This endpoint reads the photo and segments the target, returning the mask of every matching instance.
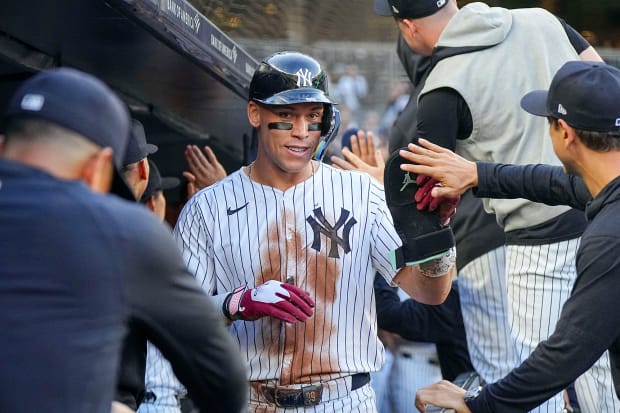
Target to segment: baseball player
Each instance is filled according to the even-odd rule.
[[[507,165],[468,161],[448,150],[421,140],[423,148],[410,145],[410,152],[403,151],[402,156],[414,163],[406,166],[407,171],[428,174],[439,180],[444,187],[433,189],[433,196],[451,195],[474,186],[478,197],[525,198],[554,205],[563,204],[585,210],[588,226],[583,234],[576,261],[578,275],[569,299],[565,303],[555,331],[517,368],[500,381],[464,395],[464,391],[444,382],[419,392],[415,403],[422,412],[426,403],[454,408],[459,412],[521,412],[529,410],[569,384],[592,365],[605,352],[611,356],[616,397],[620,397],[620,326],[618,317],[608,312],[617,305],[620,294],[620,263],[618,259],[619,233],[617,214],[619,209],[620,143],[620,69],[599,62],[570,61],[560,67],[547,90],[537,90],[524,95],[520,105],[529,113],[548,119],[550,138],[555,152],[562,161],[563,167],[547,165]],[[599,411],[618,411],[610,406],[601,406]]]
[[[247,111],[250,124],[257,130],[258,144],[256,161],[199,192],[183,208],[174,230],[186,264],[207,293],[212,295],[247,361],[250,386],[249,411],[271,412],[304,411],[341,412],[376,412],[374,395],[369,383],[369,372],[378,370],[383,362],[383,348],[377,337],[373,279],[377,271],[389,282],[394,282],[421,302],[438,303],[444,300],[450,288],[454,254],[447,242],[443,253],[423,263],[403,266],[397,273],[387,257],[402,246],[385,201],[383,188],[365,174],[338,170],[317,161],[337,129],[337,112],[328,94],[326,74],[316,60],[298,52],[280,52],[267,57],[256,70],[251,82]]]
[[[180,379],[195,393],[202,409],[221,412],[240,411],[247,391],[244,370],[236,349],[209,300],[187,272],[168,229],[140,205],[107,194],[115,177],[119,185],[124,154],[130,129],[130,119],[126,107],[116,95],[98,79],[74,69],[60,68],[35,74],[15,92],[2,119],[6,139],[0,160],[0,323],[0,366],[0,411],[16,413],[43,412],[109,413],[115,387],[122,340],[129,327],[140,331],[160,348],[172,363]],[[126,184],[124,196],[133,197]]]
[[[481,200],[467,192],[461,196],[458,209],[450,223],[455,235],[457,250],[457,265],[459,281],[459,293],[469,352],[474,369],[487,382],[495,381],[504,376],[516,365],[516,356],[508,322],[505,271],[505,238],[503,229],[496,223],[495,216],[484,211]],[[424,84],[424,79],[430,70],[430,58],[418,55],[411,50],[400,34],[397,46],[397,53],[411,81],[415,85],[410,101],[398,117],[390,131],[390,153],[405,146],[416,138],[417,108],[417,97]],[[381,159],[377,162],[374,156],[374,145],[372,139],[367,139],[359,133],[357,139],[353,138],[352,152],[348,151],[344,153],[345,161],[337,157],[332,157],[332,162],[342,168],[364,170],[383,182],[384,165]]]
[[[526,91],[547,86],[553,75],[564,62],[578,58],[600,60],[600,56],[574,29],[542,9],[523,9],[509,10],[480,3],[471,3],[459,9],[453,1],[419,0],[376,0],[376,8],[395,18],[402,35],[411,49],[422,55],[431,56],[434,64],[427,78],[419,99],[417,135],[425,137],[470,159],[522,163],[558,163],[548,139],[548,132],[543,121],[525,115],[514,104]],[[508,319],[518,361],[524,361],[535,347],[553,331],[563,303],[569,295],[576,276],[574,262],[580,235],[585,226],[584,214],[566,206],[541,206],[525,200],[486,200],[482,201],[488,211],[494,213],[506,232],[506,280],[508,292]],[[575,384],[580,404],[586,412],[601,412],[614,405],[608,359],[605,355],[596,366]],[[565,403],[559,394],[536,410],[540,412],[559,412]]]
[[[145,396],[138,409],[138,413],[180,413],[180,400],[187,392],[185,388],[178,380],[174,374],[171,365],[163,356],[157,347],[148,341],[147,350],[145,381]],[[161,177],[157,165],[149,159],[149,169],[148,184],[140,201],[162,221],[165,219],[166,207],[165,190],[177,187],[180,183],[179,178],[169,177]]]

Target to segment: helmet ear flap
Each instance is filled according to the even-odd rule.
[[[329,144],[337,134],[341,123],[340,113],[336,106],[332,105],[325,105],[325,110],[323,116],[322,136],[314,155],[314,159],[321,162],[326,152],[326,149]]]

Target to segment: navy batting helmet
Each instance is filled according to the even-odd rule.
[[[335,103],[329,98],[327,74],[316,60],[302,53],[289,51],[283,51],[271,55],[264,59],[254,73],[249,90],[249,99],[268,105],[287,105],[291,104],[315,102],[323,103],[325,108],[321,129],[321,140],[314,155],[317,160],[321,160],[326,146],[337,133],[340,123],[339,111],[334,107]]]

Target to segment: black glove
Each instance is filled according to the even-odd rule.
[[[392,264],[395,268],[400,268],[406,265],[414,265],[435,259],[447,254],[451,248],[455,246],[454,236],[450,227],[443,224],[442,219],[437,211],[419,211],[416,206],[415,195],[418,188],[415,174],[401,170],[400,165],[408,161],[399,156],[399,149],[389,157],[385,167],[384,182],[386,201],[392,216],[396,230],[403,242],[403,246],[393,252],[390,257]]]

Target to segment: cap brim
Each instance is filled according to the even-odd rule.
[[[548,91],[544,90],[538,90],[527,93],[521,100],[520,104],[523,109],[529,113],[534,115],[546,117],[551,115],[547,109],[547,101]]]
[[[393,13],[390,5],[388,1],[389,0],[375,0],[374,5],[374,9],[375,13],[381,16],[393,16]]]
[[[158,147],[157,146],[153,144],[149,144],[147,143],[145,148],[147,152],[147,155],[152,154],[158,151]]]
[[[167,190],[175,188],[179,186],[181,181],[177,178],[173,177],[162,177],[161,180],[161,189],[163,190]]]
[[[129,201],[136,202],[137,200],[133,192],[125,181],[121,173],[115,168],[114,169],[113,179],[111,188],[110,193],[114,194]]]

